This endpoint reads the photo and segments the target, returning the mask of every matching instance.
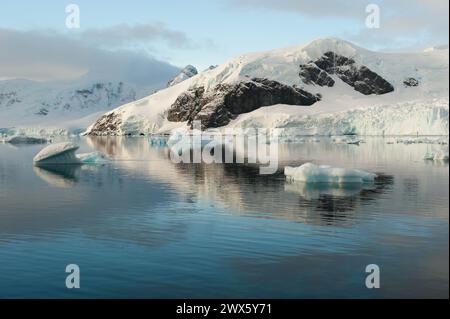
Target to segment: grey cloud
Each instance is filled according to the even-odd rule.
[[[0,78],[24,78],[36,80],[58,80],[72,78],[85,74],[95,78],[118,79],[139,83],[149,84],[168,79],[178,72],[178,68],[154,58],[143,52],[119,50],[112,51],[100,48],[84,41],[53,32],[33,31],[20,31],[0,28]]]
[[[363,44],[369,43],[380,46],[383,49],[398,49],[411,47],[419,49],[429,46],[433,46],[441,44],[448,44],[449,32],[449,18],[448,16],[449,4],[448,0],[391,0],[380,3],[381,15],[380,29],[374,29],[362,28],[349,38]]]
[[[186,49],[193,48],[195,45],[191,39],[184,33],[179,31],[173,30],[160,23],[156,23],[154,24],[143,24],[132,26],[125,24],[116,25],[106,28],[88,29],[80,34],[80,39],[85,43],[90,43],[107,47],[114,47],[159,41],[163,41],[170,47],[178,49]]]

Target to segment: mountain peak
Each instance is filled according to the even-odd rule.
[[[348,41],[339,38],[329,37],[326,38],[322,38],[315,40],[304,46],[304,50],[310,54],[311,56],[318,57],[324,53],[329,51],[334,52],[341,55],[348,56],[352,56],[359,52],[364,51],[368,51]]]
[[[167,87],[170,87],[180,83],[198,74],[198,70],[193,66],[192,65],[188,65],[181,70],[181,71],[175,78],[168,82]]]

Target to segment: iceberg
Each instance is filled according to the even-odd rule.
[[[311,163],[307,163],[299,167],[285,167],[285,175],[289,180],[307,183],[323,183],[340,184],[357,183],[361,184],[374,182],[377,175],[372,173],[354,169],[334,168],[330,166],[319,166]]]
[[[69,142],[60,143],[52,144],[48,146],[42,150],[34,157],[33,161],[36,166],[51,165],[70,165],[93,164],[100,164],[108,162],[108,159],[102,154],[98,152],[87,153],[81,154],[74,154],[79,148],[79,146]]]
[[[7,143],[16,145],[21,144],[45,144],[48,142],[47,139],[43,138],[32,137],[26,136],[12,136],[14,137],[6,138],[4,141]]]
[[[99,152],[90,152],[92,153],[88,153],[78,154],[76,155],[77,159],[83,164],[104,164],[109,162],[109,159],[103,154]]]
[[[76,157],[75,153],[79,148],[78,146],[72,143],[67,142],[61,143],[52,144],[46,147],[42,150],[34,157],[33,162],[37,165],[62,164],[81,164],[81,161]]]
[[[350,136],[340,136],[336,137],[333,137],[333,142],[337,144],[344,144],[355,145],[359,145],[364,142],[363,141],[353,136],[349,137]]]

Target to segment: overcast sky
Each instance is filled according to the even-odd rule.
[[[308,42],[320,37],[339,37],[371,49],[385,51],[398,51],[421,50],[427,47],[448,44],[448,0],[380,0],[376,1],[350,0],[199,0],[192,1],[178,0],[153,1],[149,0],[75,0],[71,1],[51,0],[32,1],[26,0],[2,1],[0,13],[0,78],[25,78],[41,80],[72,78],[90,72],[96,74],[129,77],[136,81],[146,81],[149,76],[166,75],[174,70],[169,64],[182,67],[189,63],[201,69],[213,64],[219,64],[240,53],[264,50]],[[68,29],[65,24],[67,15],[64,8],[71,3],[77,4],[80,9],[80,29]],[[367,4],[379,4],[380,16],[380,29],[370,29],[365,26]]]

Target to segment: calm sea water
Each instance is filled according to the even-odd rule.
[[[389,145],[381,138],[368,139],[362,146],[334,144],[325,140],[319,143],[280,145],[280,165],[298,165],[308,161],[342,167],[365,169],[380,174],[376,184],[369,187],[346,189],[325,187],[317,188],[286,182],[282,173],[261,177],[257,168],[249,165],[202,165],[174,164],[168,158],[166,149],[152,147],[146,138],[77,139],[82,151],[98,150],[114,158],[109,164],[98,166],[69,167],[50,170],[34,168],[31,159],[43,146],[13,146],[0,143],[0,298],[87,297],[167,298],[320,298],[449,297],[449,164],[422,161],[424,153],[440,147],[425,145]],[[74,263],[81,268],[81,290],[68,290],[65,285],[65,266]],[[381,270],[381,289],[370,290],[365,287],[365,269],[368,264],[378,264]]]

